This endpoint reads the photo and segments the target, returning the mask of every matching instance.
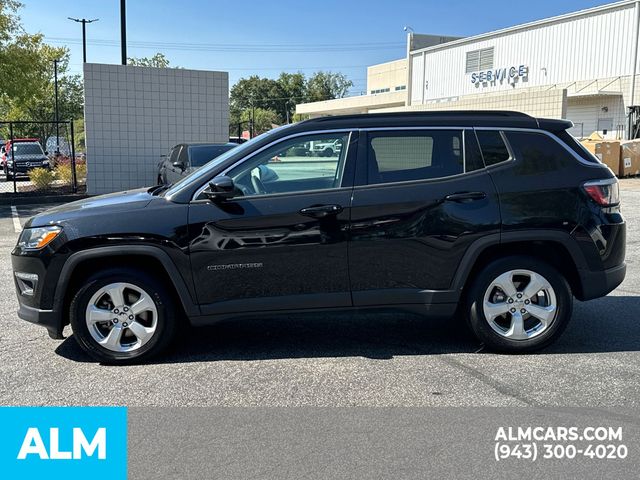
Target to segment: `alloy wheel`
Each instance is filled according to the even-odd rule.
[[[504,338],[520,341],[537,337],[548,329],[556,318],[558,306],[556,296],[553,288],[547,279],[534,271],[523,269],[506,271],[493,280],[485,291],[483,303],[483,312],[486,320],[494,331]]]
[[[99,289],[91,298],[87,305],[85,318],[88,330],[92,338],[101,346],[111,351],[118,352],[130,352],[138,349],[147,343],[153,336],[156,330],[158,321],[158,312],[155,303],[150,295],[140,287],[132,284],[118,282],[109,284]]]

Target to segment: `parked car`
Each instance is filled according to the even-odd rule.
[[[275,129],[224,154],[175,184],[108,195],[59,206],[34,216],[26,224],[13,251],[12,262],[21,318],[45,326],[53,338],[62,338],[63,328],[69,321],[79,345],[97,360],[112,363],[139,362],[163,351],[186,322],[198,326],[237,316],[316,310],[396,308],[422,312],[429,316],[462,316],[487,349],[525,353],[545,347],[558,338],[571,318],[573,297],[585,301],[605,295],[621,283],[625,275],[625,222],[620,212],[618,181],[611,171],[567,133],[570,121],[539,119],[513,112],[421,112],[318,118]],[[338,140],[344,143],[336,162],[270,162],[274,156],[308,142],[329,142]]]
[[[37,139],[29,138],[17,139],[7,142],[3,148],[2,156],[0,160],[6,181],[12,180],[14,176],[27,175],[34,168],[43,168],[50,169],[51,165],[46,153]],[[13,149],[13,154],[10,150]]]
[[[157,183],[162,185],[173,183],[197,169],[203,166],[208,162],[233,148],[238,146],[238,144],[229,142],[222,144],[194,143],[186,143],[175,145],[159,164],[158,169]]]
[[[332,157],[340,153],[342,146],[341,142],[338,140],[329,140],[331,141],[317,142],[312,142],[311,153],[319,156],[326,157]]]

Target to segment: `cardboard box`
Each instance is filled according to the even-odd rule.
[[[608,166],[616,176],[621,176],[621,142],[616,140],[592,140],[588,139],[581,142],[583,146],[597,157],[602,162]]]
[[[640,139],[626,141],[621,143],[620,168],[620,177],[635,175],[640,175]]]

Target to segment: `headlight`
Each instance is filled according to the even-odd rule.
[[[42,163],[43,166],[49,166],[49,161],[47,160],[43,160]]]
[[[58,236],[62,231],[62,227],[58,226],[45,226],[47,227],[25,228],[22,232],[18,241],[18,246],[22,248],[31,249],[40,249],[46,246]]]

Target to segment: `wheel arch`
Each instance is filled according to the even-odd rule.
[[[171,292],[175,297],[176,303],[181,306],[186,316],[190,317],[199,315],[200,311],[198,306],[194,301],[188,287],[179,271],[167,253],[156,247],[136,245],[117,245],[119,246],[98,247],[74,253],[68,258],[63,267],[56,285],[54,305],[54,311],[61,312],[61,327],[65,324],[64,315],[68,308],[73,293],[78,283],[89,273],[94,272],[102,266],[111,267],[118,263],[143,269],[163,276]]]
[[[478,240],[468,249],[460,264],[452,282],[453,289],[460,292],[464,292],[475,274],[493,260],[512,255],[525,255],[541,259],[559,270],[567,280],[575,296],[580,299],[583,295],[583,284],[580,271],[587,268],[587,263],[574,239],[567,232],[551,231],[522,231],[491,235]]]

